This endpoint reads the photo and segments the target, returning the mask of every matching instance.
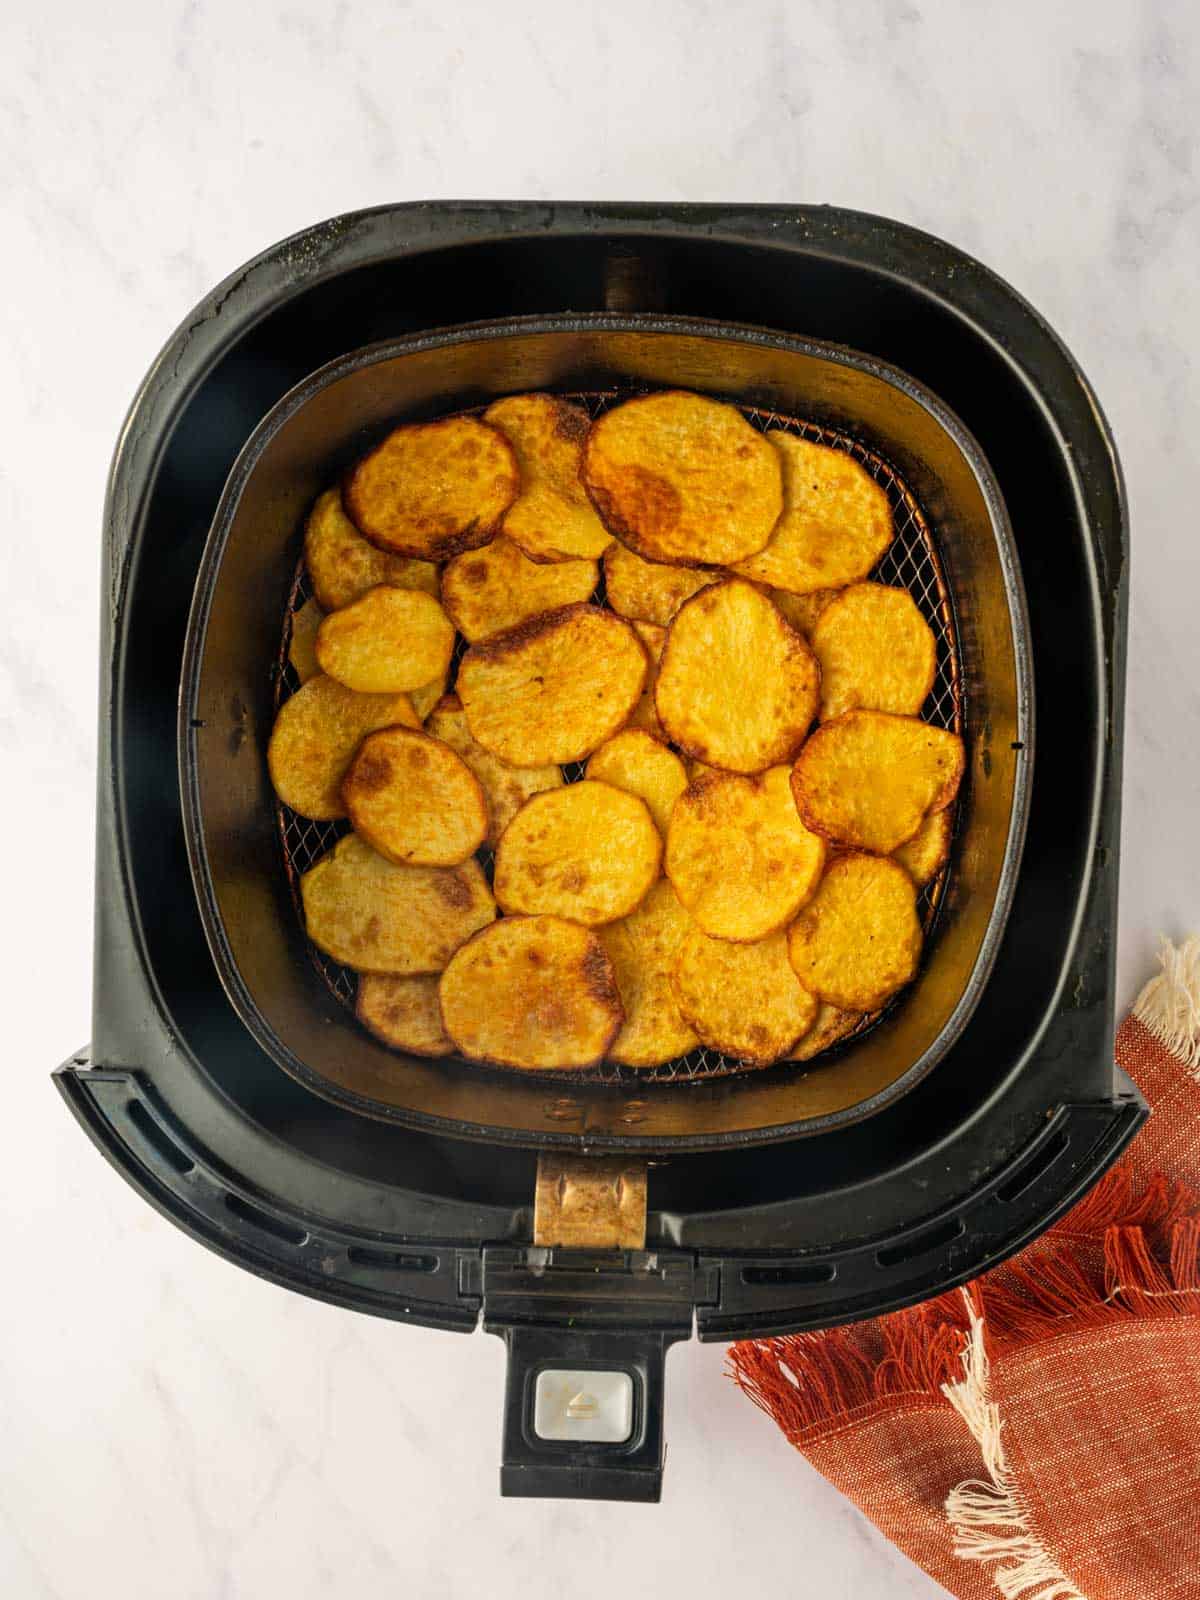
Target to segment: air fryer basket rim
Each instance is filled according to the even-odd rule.
[[[253,1037],[279,1065],[319,1095],[365,1114],[446,1135],[515,1143],[649,1151],[666,1148],[679,1152],[779,1141],[828,1131],[868,1117],[897,1100],[932,1070],[961,1033],[982,992],[995,959],[1015,885],[1028,808],[1033,702],[1027,616],[1020,567],[1001,491],[980,447],[954,413],[928,388],[890,364],[843,346],[755,327],[700,318],[596,313],[511,318],[438,329],[383,341],[341,355],[303,379],[277,402],[248,437],[230,472],[215,515],[198,577],[187,631],[179,707],[180,776],[188,858],[204,929],[223,987]],[[986,505],[1005,588],[1011,625],[1018,735],[1027,750],[1014,784],[1004,856],[988,922],[971,971],[949,1018],[927,1049],[885,1088],[850,1107],[802,1121],[717,1134],[652,1135],[539,1131],[534,1139],[525,1131],[447,1119],[407,1108],[402,1112],[330,1083],[288,1048],[265,1019],[236,966],[216,900],[203,828],[194,725],[209,612],[224,550],[242,494],[269,442],[312,398],[344,375],[408,353],[524,334],[550,332],[663,333],[777,348],[856,369],[892,386],[924,409],[952,440],[973,475]],[[687,1093],[663,1087],[658,1093]]]

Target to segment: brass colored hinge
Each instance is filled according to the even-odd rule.
[[[645,1163],[628,1162],[620,1158],[593,1158],[543,1153],[539,1157],[535,1194],[533,1243],[537,1245],[600,1249],[642,1249],[646,1243],[647,1179]]]

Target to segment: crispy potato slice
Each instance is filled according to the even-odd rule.
[[[325,953],[360,972],[415,974],[441,971],[459,946],[496,916],[496,906],[477,860],[451,868],[398,865],[387,861],[353,833],[348,835],[301,877],[301,892],[308,936]]]
[[[674,804],[687,787],[687,776],[682,762],[663,742],[644,729],[627,728],[606,741],[590,758],[587,767],[587,776],[610,784],[644,800],[661,834],[665,835]]]
[[[849,1035],[862,1023],[863,1014],[842,1010],[821,1000],[813,1024],[800,1038],[788,1053],[787,1060],[806,1061],[818,1056]]]
[[[486,639],[544,611],[590,599],[598,584],[599,563],[588,560],[566,560],[549,563],[532,561],[514,541],[502,535],[478,551],[467,552],[447,564],[442,577],[441,594],[443,606],[459,631],[471,642]]]
[[[410,698],[417,717],[423,723],[427,722],[434,709],[444,696],[449,678],[448,668],[419,689],[411,691]]]
[[[790,768],[781,765],[755,778],[723,773],[697,777],[675,804],[667,836],[665,870],[681,900],[703,931],[717,938],[740,942],[757,941],[785,926],[814,891],[825,864],[825,841],[805,827],[797,814],[790,787]]]
[[[338,610],[378,584],[387,583],[398,587],[419,589],[436,596],[438,589],[438,569],[432,562],[388,555],[364,539],[344,510],[340,489],[331,489],[318,498],[309,517],[305,535],[305,560],[316,598],[326,613]]]
[[[953,827],[953,813],[948,807],[929,814],[913,837],[893,853],[892,857],[906,869],[918,888],[922,888],[938,874],[948,858]]]
[[[766,435],[782,464],[783,510],[765,550],[737,563],[736,570],[744,576],[796,594],[839,586],[864,578],[886,550],[893,536],[892,517],[886,494],[861,465],[845,452],[774,430]]]
[[[322,673],[306,683],[279,708],[266,753],[270,777],[279,799],[303,816],[318,820],[332,820],[346,815],[341,793],[343,777],[362,739],[370,732],[392,725],[416,727],[418,722],[408,695],[361,695]]]
[[[561,787],[564,781],[560,766],[550,764],[529,768],[515,768],[507,765],[473,739],[457,694],[444,696],[428,718],[427,731],[450,746],[466,762],[480,782],[487,797],[490,816],[488,843],[495,847],[509,823],[525,802],[535,794]]]
[[[457,688],[473,737],[509,765],[526,767],[582,760],[625,723],[640,697],[649,668],[646,655],[630,625],[612,613],[590,605],[576,604],[543,614],[469,648],[459,667]]]
[[[679,1008],[704,1043],[727,1055],[757,1065],[767,1065],[781,1058],[810,1026],[817,1012],[817,1000],[800,984],[789,961],[786,934],[778,933],[754,943],[734,943],[712,938],[696,927],[682,939],[672,979]]]
[[[916,975],[922,947],[922,933],[916,910],[916,891],[910,876],[895,862],[857,851],[843,854],[830,863],[816,893],[787,933],[789,958],[801,983],[824,1001],[843,1010],[862,1013],[875,1010]]]
[[[490,405],[484,420],[500,431],[512,446],[520,467],[521,491],[503,518],[503,532],[534,561],[552,563],[579,558],[596,559],[612,541],[586,494],[579,477],[583,445],[590,423],[584,408],[547,394],[534,393],[508,397]]]
[[[955,797],[964,765],[963,742],[955,735],[914,718],[856,709],[821,725],[808,740],[793,767],[792,788],[797,808],[807,827],[840,844],[888,855],[916,834],[927,812],[941,809]]]
[[[605,553],[604,562],[607,601],[613,610],[630,620],[639,620],[665,627],[685,601],[701,589],[720,580],[721,574],[702,571],[692,567],[675,566],[645,560],[619,543],[613,542]]]
[[[315,600],[310,598],[300,609],[293,613],[288,651],[289,661],[302,685],[320,672],[315,653],[315,642],[317,633],[325,615]]]
[[[342,488],[343,507],[366,539],[386,552],[437,562],[490,542],[519,491],[520,478],[516,454],[503,434],[475,417],[459,416],[437,421],[404,425],[394,430],[350,472]]]
[[[439,1057],[453,1053],[454,1044],[443,1029],[438,995],[439,973],[409,975],[387,974],[363,974],[358,984],[356,1015],[366,1028],[389,1047],[422,1056]]]
[[[346,686],[363,693],[394,693],[420,689],[447,672],[454,646],[454,628],[437,600],[422,591],[400,589],[384,584],[371,589],[354,602],[324,619],[316,638],[316,655],[320,669]]]
[[[582,926],[553,916],[504,918],[485,929],[454,955],[442,976],[439,991],[444,1028],[465,1056],[531,1070],[580,1070],[601,1061],[625,1017],[610,960],[596,935]]]
[[[932,686],[936,669],[936,646],[934,635],[907,591],[872,582],[850,585],[824,609],[810,638],[822,670],[820,720],[827,721],[849,709],[862,708],[904,714],[918,714]]]
[[[816,713],[820,670],[806,642],[758,587],[736,578],[700,591],[680,609],[669,628],[655,690],[657,713],[670,739],[691,757],[725,770],[751,774],[792,758]]]
[[[645,802],[607,783],[589,779],[532,797],[507,827],[496,851],[494,881],[496,898],[506,913],[553,914],[591,926],[626,916],[642,900],[659,873],[663,844]]]
[[[780,456],[734,407],[698,394],[675,390],[638,397],[616,406],[595,421],[586,441],[582,473],[585,485],[608,530],[646,560],[690,566],[724,565],[762,551],[783,508]]]
[[[680,1013],[674,995],[673,972],[678,948],[691,923],[668,881],[660,880],[653,885],[642,904],[629,915],[600,929],[598,934],[611,960],[625,1013],[625,1022],[608,1052],[609,1059],[630,1067],[649,1068],[687,1054],[700,1040]]]
[[[626,724],[627,728],[642,728],[664,741],[668,738],[658,717],[654,694],[659,664],[666,637],[666,629],[657,625],[635,620],[632,625],[645,650],[648,662],[647,679],[641,695]]]
[[[769,589],[771,599],[792,626],[811,642],[813,630],[820,616],[826,608],[843,590],[836,588],[813,590],[805,594],[794,594],[782,589]]]
[[[365,737],[342,783],[343,798],[353,829],[386,859],[403,864],[453,867],[476,852],[487,836],[489,819],[486,797],[477,776],[450,746],[423,732],[394,726]]]

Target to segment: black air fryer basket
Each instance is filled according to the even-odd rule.
[[[828,1325],[879,1313],[945,1290],[1019,1249],[1093,1184],[1137,1128],[1146,1108],[1112,1060],[1112,997],[1124,643],[1125,511],[1116,452],[1086,381],[1047,325],[998,278],[941,242],[884,220],[831,210],[433,204],[349,215],[275,247],[213,292],[168,345],[139,394],[117,450],[107,504],[93,1044],[57,1074],[63,1095],[104,1152],[156,1206],[228,1258],[290,1287],[358,1309],[464,1332],[481,1322],[510,1348],[501,1481],[505,1493],[656,1499],[661,1483],[665,1348],[694,1332],[714,1340]],[[731,398],[755,421],[827,436],[869,464],[903,513],[886,580],[907,584],[939,635],[939,684],[930,715],[965,732],[969,757],[946,888],[925,901],[928,949],[920,980],[898,1006],[827,1059],[746,1074],[703,1052],[650,1075],[611,1070],[567,1081],[395,1055],[355,1027],[344,1006],[346,977],[309,958],[286,871],[326,844],[277,813],[263,764],[305,511],[317,492],[394,421],[479,407],[498,394],[536,388],[580,395],[595,410],[624,393],[674,384]],[[582,1193],[590,1226],[572,1232],[571,1202]]]

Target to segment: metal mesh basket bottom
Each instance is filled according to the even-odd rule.
[[[930,723],[962,733],[961,666],[951,603],[933,533],[919,505],[894,468],[854,438],[821,425],[769,411],[742,406],[743,414],[760,431],[775,428],[843,450],[860,462],[886,492],[894,516],[895,538],[871,575],[877,581],[908,590],[932,629],[937,643],[937,668],[934,683],[921,714]],[[544,1074],[548,1082],[682,1083],[762,1069],[703,1047],[654,1069],[632,1070],[608,1062],[585,1072]],[[284,862],[298,916],[303,920],[298,879],[349,830],[346,822],[314,822],[277,803],[277,817]],[[312,595],[302,560],[289,597],[276,676],[276,705],[296,690],[299,681],[288,660],[292,616]],[[353,1013],[358,976],[309,945],[311,959],[334,996]],[[935,922],[948,868],[920,893],[918,907],[927,936]],[[590,392],[569,394],[595,417],[627,394]],[[880,1019],[868,1016],[848,1038],[812,1060],[817,1064],[833,1057]],[[583,774],[582,762],[562,768],[567,782],[579,781]],[[492,852],[484,849],[478,857],[491,881]],[[465,643],[460,639],[451,672],[451,684]],[[603,601],[603,582],[595,598]]]

